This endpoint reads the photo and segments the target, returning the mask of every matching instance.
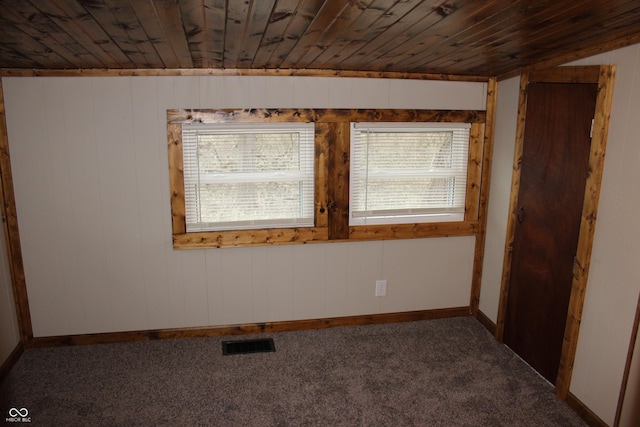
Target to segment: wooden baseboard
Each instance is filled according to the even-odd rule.
[[[352,316],[294,321],[272,322],[225,326],[208,328],[167,329],[63,336],[47,337],[36,337],[29,341],[26,348],[34,348],[126,342],[144,341],[160,339],[188,338],[279,332],[349,326],[355,326],[416,321],[470,316],[470,306],[452,308],[392,313]],[[566,402],[588,425],[596,427],[607,427],[606,423],[602,420],[571,393],[569,393]],[[4,379],[25,350],[25,346],[20,342],[16,348],[0,368],[0,382]],[[488,331],[494,335],[496,326],[484,313],[478,311],[476,318]]]
[[[496,324],[482,312],[483,311],[478,310],[476,317],[479,322],[494,336],[495,336],[496,330]]]
[[[260,323],[204,328],[170,329],[123,332],[46,337],[36,337],[27,342],[27,348],[33,348],[125,342],[145,341],[149,340],[179,338],[190,338],[231,335],[279,332],[347,326],[352,326],[415,321],[455,317],[464,317],[470,315],[470,306],[430,310],[340,317],[321,319]]]
[[[12,368],[17,362],[20,357],[24,353],[25,347],[22,342],[19,342],[15,349],[11,353],[8,358],[4,361],[0,367],[0,383],[4,380],[9,373]]]
[[[601,419],[574,395],[570,391],[567,396],[566,402],[589,426],[594,427],[608,427],[608,424]]]
[[[566,402],[589,426],[596,427],[608,427],[608,425],[578,399],[574,395],[569,392],[567,397]],[[496,326],[485,314],[480,311],[478,311],[476,318],[489,332],[495,336]]]

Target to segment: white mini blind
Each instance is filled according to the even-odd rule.
[[[314,225],[314,125],[310,123],[254,124],[184,124],[182,133],[186,218],[186,232],[222,230],[305,227]]]
[[[447,221],[461,221],[464,217],[470,124],[460,123],[351,123],[350,225]]]

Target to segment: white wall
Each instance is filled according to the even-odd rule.
[[[179,251],[172,249],[167,158],[166,110],[176,108],[258,108],[263,107],[485,109],[486,84],[480,83],[293,77],[155,77],[17,78],[3,78],[11,158],[29,302],[35,337],[116,331],[207,326],[392,312],[465,306],[469,303],[474,244],[474,237]],[[376,278],[389,281],[388,297],[373,297]]]
[[[516,77],[499,82],[494,139],[494,147],[491,176],[484,260],[483,269],[481,295],[479,309],[495,323],[497,318],[507,226],[515,145],[516,130],[520,77]]]
[[[574,65],[617,64],[617,70],[601,197],[589,278],[571,388],[571,392],[599,415],[606,423],[613,424],[640,288],[640,225],[638,221],[640,205],[640,129],[637,124],[640,117],[640,44],[630,47],[579,61]]]
[[[627,386],[625,392],[623,404],[621,413],[619,427],[637,427],[640,423],[640,339],[636,339],[635,345],[633,350]]]
[[[640,45],[636,45],[589,58],[568,65],[617,64],[617,69],[607,150],[592,258],[578,345],[570,391],[609,425],[613,424],[640,286],[640,226],[637,217],[640,207],[640,129],[637,124],[640,117]],[[516,125],[515,112],[518,100],[518,78],[500,82],[496,136],[496,155],[494,159],[487,242],[480,309],[495,322],[500,288],[499,283],[504,251],[504,237],[506,226]]]
[[[5,362],[10,355],[17,346],[20,340],[18,324],[14,301],[10,272],[8,263],[4,232],[0,229],[0,365]]]

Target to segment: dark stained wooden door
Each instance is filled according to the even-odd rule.
[[[560,359],[572,281],[574,259],[576,254],[589,160],[591,123],[594,116],[597,91],[597,84],[573,83],[530,83],[528,87],[522,160],[512,258],[505,319],[504,342],[548,380],[555,384]]]

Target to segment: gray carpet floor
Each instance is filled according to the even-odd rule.
[[[509,350],[494,339],[478,321],[472,318],[454,318],[426,321],[229,337],[185,339],[27,350],[0,386],[0,409],[5,419],[11,408],[27,408],[32,425],[73,426],[122,426],[128,425],[196,426],[584,426],[583,421],[563,402],[556,397],[552,386],[533,371]],[[222,356],[221,342],[226,339],[274,338],[276,352]]]

